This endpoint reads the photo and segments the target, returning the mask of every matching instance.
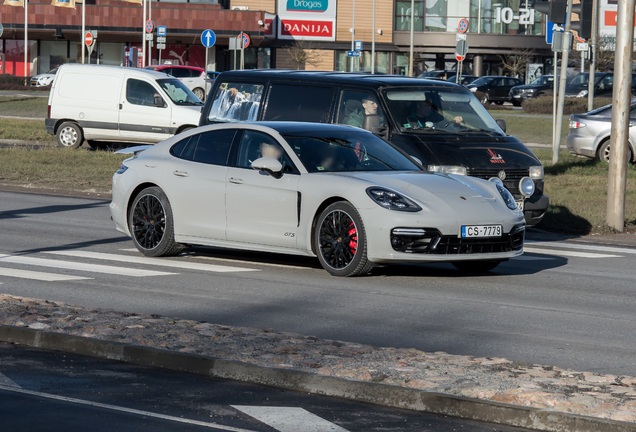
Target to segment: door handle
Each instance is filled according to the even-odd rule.
[[[188,177],[189,175],[189,173],[188,172],[178,171],[180,170],[176,170],[172,172],[175,176],[184,177]]]
[[[237,184],[243,184],[244,182],[243,180],[238,178],[230,177],[229,180],[230,183]]]

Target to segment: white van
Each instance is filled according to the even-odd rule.
[[[197,127],[203,103],[180,81],[163,73],[147,70],[123,67],[100,65],[64,64],[59,69],[51,88],[48,104],[48,117],[45,122],[47,132],[56,136],[59,147],[79,148],[85,139],[92,148],[112,142],[143,143],[155,143],[188,129]]]

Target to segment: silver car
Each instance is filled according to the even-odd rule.
[[[566,143],[568,150],[574,154],[591,158],[597,158],[603,161],[609,161],[610,151],[610,145],[612,105],[608,105],[583,114],[570,115],[569,134],[566,138]],[[634,159],[636,138],[636,99],[632,99],[630,109],[630,124],[629,137],[628,160],[633,163]]]
[[[294,122],[231,123],[204,126],[180,134],[145,149],[130,149],[136,155],[125,161],[113,178],[111,215],[117,229],[131,237],[138,250],[146,256],[175,255],[189,245],[215,246],[246,250],[314,256],[329,273],[338,276],[364,275],[375,265],[394,262],[450,262],[462,270],[485,272],[504,261],[522,254],[525,229],[524,219],[512,196],[497,178],[490,181],[459,175],[425,173],[419,165],[401,151],[369,132],[348,126]]]

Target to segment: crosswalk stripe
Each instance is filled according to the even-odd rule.
[[[618,247],[585,244],[577,243],[555,242],[529,241],[525,241],[526,245],[543,247],[548,248],[560,248],[601,252],[606,252],[625,255],[636,255],[636,248]]]
[[[259,271],[256,269],[208,264],[172,260],[163,258],[153,258],[129,255],[121,255],[115,254],[94,252],[82,250],[62,250],[58,251],[47,251],[46,253],[64,256],[95,259],[129,263],[151,265],[157,267],[165,267],[214,272],[240,272]]]
[[[232,407],[250,416],[280,432],[347,432],[347,430],[301,408],[287,407],[255,406],[248,406],[232,405]]]
[[[176,274],[150,270],[127,268],[97,264],[93,264],[65,261],[31,257],[27,256],[6,255],[0,254],[0,263],[22,264],[62,269],[111,274],[134,277],[157,276],[162,276]]]
[[[605,254],[585,252],[581,252],[565,250],[548,248],[540,248],[523,246],[525,252],[541,254],[548,255],[552,255],[568,257],[595,258],[611,258],[622,257],[621,255]]]
[[[12,277],[26,279],[36,280],[49,282],[81,280],[88,280],[93,278],[68,275],[40,272],[7,268],[0,267],[0,276]]]
[[[3,386],[16,388],[20,388],[22,387],[5,375],[1,373],[0,374],[0,386]]]

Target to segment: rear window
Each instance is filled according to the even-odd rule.
[[[213,101],[208,117],[209,121],[233,122],[246,121],[256,121],[261,102],[264,85],[260,84],[252,84],[227,82],[221,84],[218,88]]]
[[[329,115],[333,92],[333,88],[314,86],[306,86],[279,84],[272,84],[266,110],[263,120],[276,121],[301,121],[325,123],[329,122]]]

